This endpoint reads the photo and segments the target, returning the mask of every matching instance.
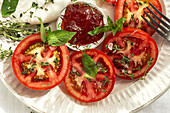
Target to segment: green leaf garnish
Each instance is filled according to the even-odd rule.
[[[106,26],[100,26],[98,27],[92,31],[89,31],[88,34],[91,34],[89,35],[93,36],[100,33],[110,31],[111,30],[110,27]]]
[[[109,16],[107,18],[108,26],[102,26],[96,27],[93,31],[89,31],[88,34],[90,34],[92,36],[99,34],[99,33],[111,31],[113,32],[113,37],[115,35],[117,31],[122,31],[123,25],[125,21],[125,18],[123,17],[116,21],[115,25],[114,26],[113,22]]]
[[[18,1],[20,0],[3,0],[3,2],[1,8],[1,13],[3,17],[6,17],[10,15],[15,12],[16,8],[18,4]]]
[[[69,41],[76,33],[77,32],[71,32],[62,30],[58,30],[51,32],[51,28],[49,27],[48,33],[46,36],[46,31],[45,29],[42,21],[41,18],[37,17],[39,20],[41,24],[40,29],[41,35],[41,39],[43,43],[48,43],[48,45],[55,46],[59,46],[63,45]]]
[[[70,40],[71,40],[71,39],[76,33],[77,32],[72,32],[60,30],[55,30],[57,31],[50,32],[47,36],[47,41],[48,45],[55,46],[60,46],[65,44],[66,43]]]
[[[95,77],[97,74],[97,66],[94,61],[90,56],[85,53],[83,53],[82,61],[83,65],[83,71],[84,69],[86,73],[90,76],[94,78],[95,78]]]
[[[41,18],[37,17],[39,20],[41,24],[40,28],[41,38],[42,42],[45,43],[46,43],[47,38],[46,35],[46,31],[43,23]]]
[[[119,29],[117,30],[122,32],[123,24],[125,22],[125,18],[123,17],[121,18],[120,19],[116,21],[116,27]]]
[[[102,0],[103,4],[105,1],[106,0]]]

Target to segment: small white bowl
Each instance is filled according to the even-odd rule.
[[[103,41],[105,37],[106,33],[105,35],[105,31],[103,35],[98,41],[88,44],[84,45],[78,45],[74,44],[66,43],[67,47],[68,47],[73,50],[78,51],[86,49],[90,49],[95,48],[100,45]],[[81,3],[86,3],[90,5],[91,7],[95,8],[99,11],[100,11],[103,16],[103,19],[104,25],[107,25],[107,17],[99,7],[92,3],[88,2],[80,1],[76,1],[78,2],[73,2],[72,4],[79,2],[79,3],[83,2]],[[63,9],[57,21],[57,30],[61,30],[62,21],[61,17],[62,19],[62,15],[64,15],[67,7]]]

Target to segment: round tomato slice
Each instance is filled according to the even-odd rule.
[[[148,7],[156,14],[161,18],[161,16],[157,13],[156,12],[149,4],[149,2],[155,6],[160,12],[162,12],[162,8],[160,3],[159,0],[118,0],[115,7],[115,20],[117,20],[121,18],[121,17],[125,17],[125,20],[124,27],[132,27],[140,29],[148,33],[150,36],[154,34],[155,32],[155,30],[147,23],[145,21],[141,16],[142,15],[149,21],[152,23],[153,23],[146,15],[144,12],[145,11],[148,13],[156,20],[155,17],[152,16],[150,12],[145,8]],[[158,23],[160,22],[158,21],[157,21]],[[155,27],[157,27],[156,25]]]
[[[36,90],[46,90],[54,87],[63,81],[69,70],[70,61],[69,56],[69,52],[66,46],[64,45],[55,47],[42,43],[40,36],[40,33],[36,34],[34,34],[29,36],[20,42],[13,53],[12,62],[13,71],[16,76],[20,82],[29,88]]]
[[[145,32],[139,29],[135,28],[123,28],[123,31],[121,32],[117,32],[115,36],[114,36],[111,34],[110,33],[104,43],[102,50],[107,54],[112,61],[115,67],[116,76],[123,79],[134,79],[139,78],[146,75],[156,62],[158,55],[158,49],[155,41]]]
[[[72,96],[78,100],[86,103],[98,101],[108,96],[111,92],[114,86],[115,80],[115,74],[114,67],[110,59],[102,52],[98,50],[94,49],[88,49],[90,50],[79,51],[72,54],[71,54],[70,58],[71,62],[71,71],[66,77],[64,82],[66,89],[69,93]],[[93,77],[86,73],[82,63],[82,58],[84,53],[90,56],[92,60],[96,63],[93,63],[97,66],[96,70],[97,73],[95,77]]]

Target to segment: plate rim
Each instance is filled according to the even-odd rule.
[[[27,106],[34,110],[34,111],[42,113],[46,113],[45,112],[40,110],[37,108],[36,108],[33,106],[27,103],[22,101],[22,98],[14,91],[15,90],[11,88],[4,79],[2,74],[0,71],[0,78],[1,80],[5,85],[10,92],[14,95],[23,103]],[[145,103],[139,107],[130,111],[127,111],[131,113],[136,112],[142,109],[150,104],[156,100],[160,97],[170,88],[170,83],[161,93],[154,97],[149,101],[146,103]],[[165,11],[166,15],[168,14],[166,5],[164,4],[168,1],[166,0],[161,0],[164,1],[163,3],[165,7]],[[163,43],[164,46],[165,43],[165,38],[162,43]],[[133,85],[135,83],[139,82],[137,81],[132,84]],[[122,90],[120,91],[122,91],[126,89],[128,88],[126,88]]]

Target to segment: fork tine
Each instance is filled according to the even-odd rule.
[[[166,33],[170,32],[169,31],[163,27],[155,20],[145,11],[144,12],[151,20],[153,22],[162,30]]]
[[[170,19],[168,18],[164,15],[154,6],[149,2],[149,3],[155,11],[167,21],[170,23]]]
[[[165,26],[169,29],[170,29],[170,26],[165,22],[156,15],[152,10],[147,7],[146,7],[153,16]]]
[[[151,23],[142,15],[141,15],[144,20],[157,32],[163,37],[166,37],[166,35],[165,35],[159,30]]]

